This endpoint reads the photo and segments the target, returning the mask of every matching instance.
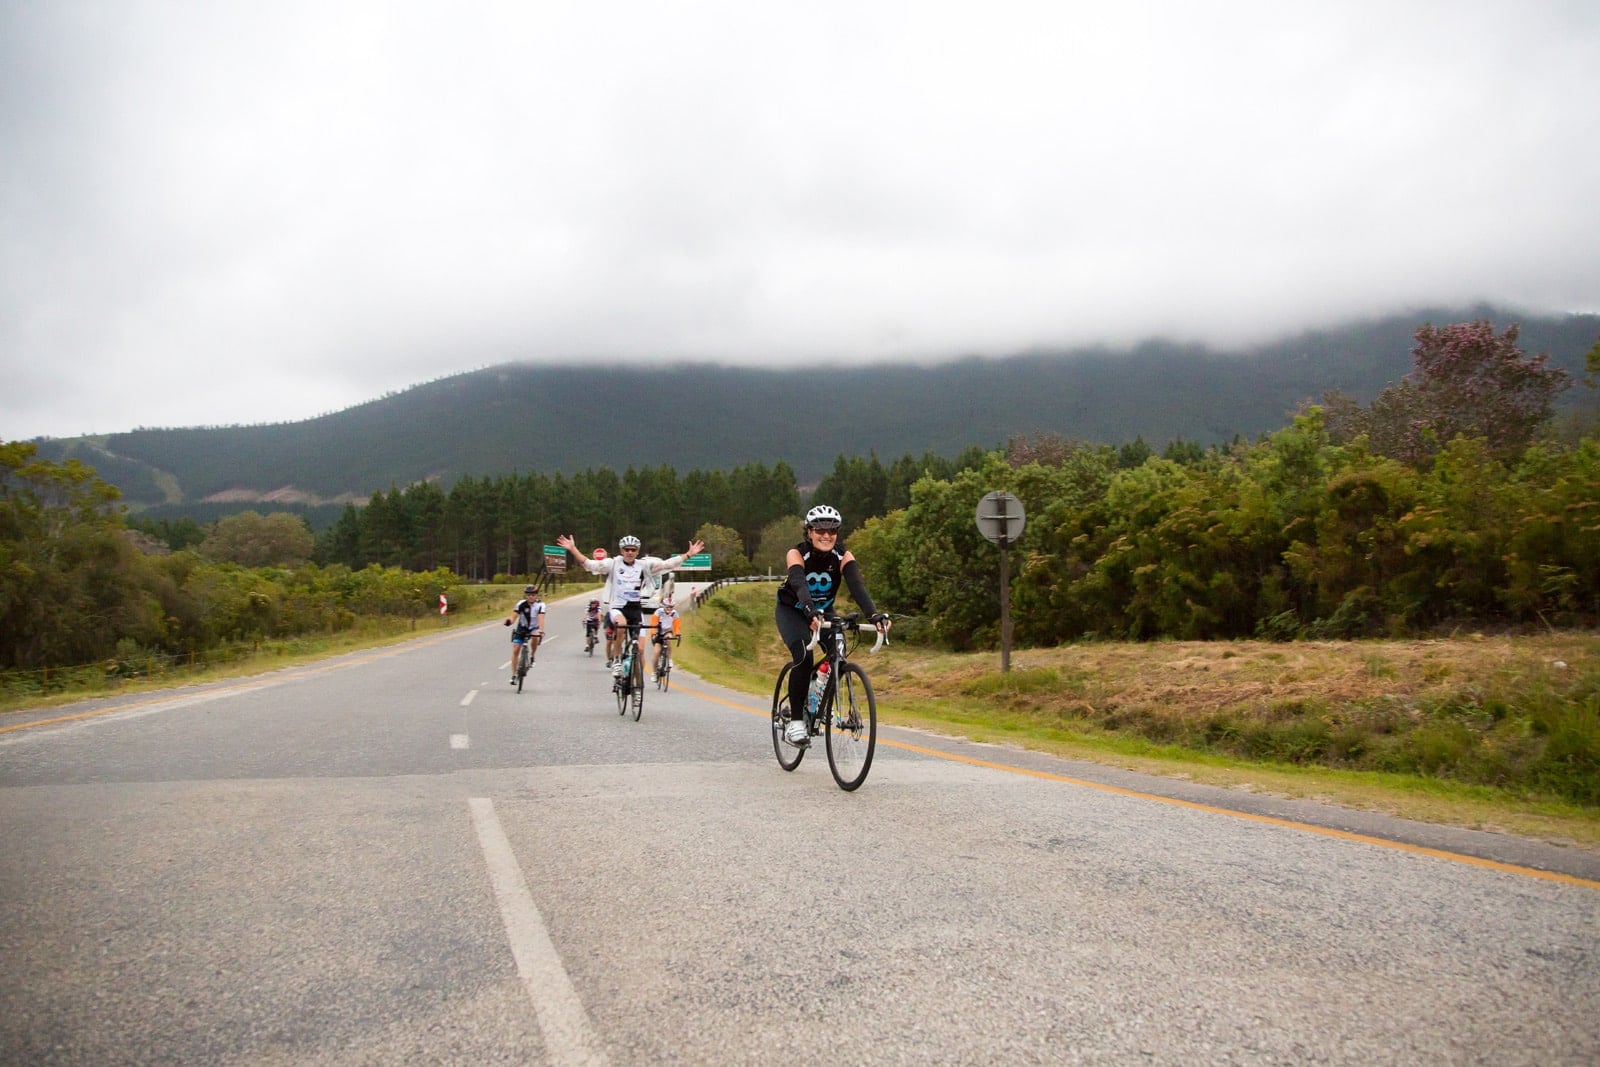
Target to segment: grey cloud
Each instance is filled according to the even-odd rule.
[[[0,12],[0,309],[0,437],[304,417],[498,359],[915,359],[1165,335],[1225,343],[1426,302],[1501,300],[1548,311],[1600,308],[1600,92],[1600,23],[1588,5],[1264,3],[1106,5],[824,2],[785,16],[751,3],[558,5],[376,3],[110,7],[70,2]]]

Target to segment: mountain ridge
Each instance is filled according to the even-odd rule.
[[[756,368],[685,362],[650,369],[507,362],[444,377],[310,420],[243,426],[148,429],[92,437],[38,440],[44,458],[78,457],[121,490],[132,511],[173,514],[237,510],[254,504],[334,511],[392,486],[537,470],[568,475],[584,469],[671,466],[680,472],[783,461],[806,483],[829,471],[837,455],[955,455],[968,446],[994,447],[1019,434],[1053,433],[1114,445],[1141,438],[1157,449],[1175,438],[1210,445],[1275,430],[1302,404],[1336,388],[1364,401],[1410,372],[1412,335],[1419,326],[1487,318],[1500,330],[1515,322],[1524,353],[1549,352],[1552,364],[1581,376],[1586,352],[1600,334],[1600,315],[1537,316],[1483,307],[1432,309],[1314,330],[1237,351],[1157,339],[1119,350],[1100,346],[999,356],[970,356],[929,364],[809,364],[799,368]]]

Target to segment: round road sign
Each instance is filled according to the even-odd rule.
[[[980,500],[976,512],[976,520],[978,528],[985,538],[994,543],[1002,545],[1014,543],[1021,537],[1025,526],[1025,512],[1021,501],[1012,494],[1002,491],[994,491],[987,494]]]

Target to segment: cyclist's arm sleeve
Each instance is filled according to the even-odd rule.
[[[797,606],[809,614],[813,614],[817,610],[809,592],[809,588],[805,580],[805,574],[804,567],[800,564],[793,564],[788,569],[787,584],[795,595]]]
[[[855,559],[849,559],[842,568],[842,574],[854,600],[869,617],[878,613],[870,596],[867,591]]]

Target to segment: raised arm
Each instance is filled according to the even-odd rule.
[[[558,544],[578,560],[580,564],[587,572],[598,575],[608,573],[607,561],[592,560],[583,554],[577,547],[575,539],[572,535],[563,534],[556,537]]]
[[[704,541],[696,540],[690,542],[686,553],[670,557],[659,561],[651,566],[651,574],[659,574],[678,569],[686,560],[688,556],[697,554],[704,549]]]
[[[574,536],[567,534],[561,534],[556,537],[557,544],[578,560],[586,569],[591,561],[578,549]]]

